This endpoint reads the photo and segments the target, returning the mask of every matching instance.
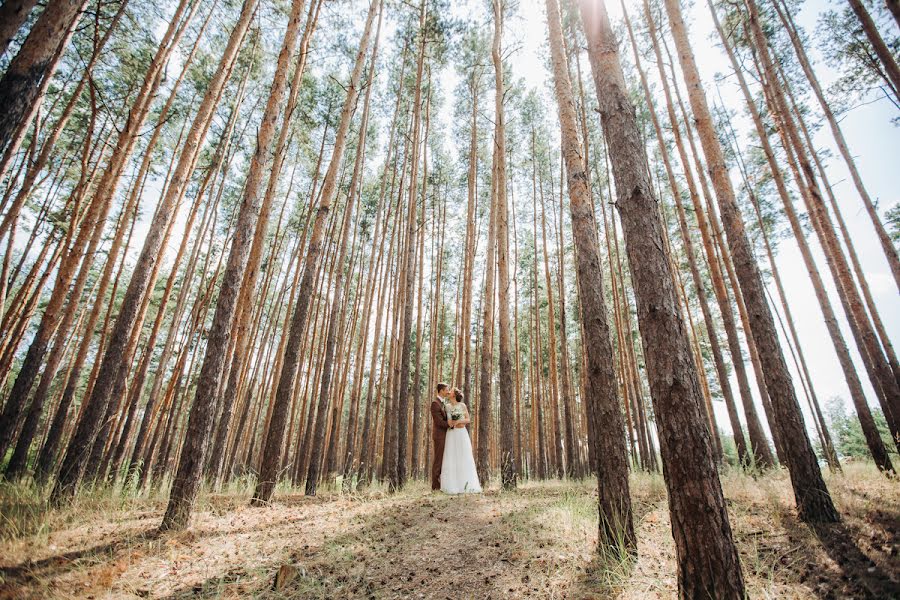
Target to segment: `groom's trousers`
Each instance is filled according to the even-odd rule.
[[[446,434],[448,427],[447,416],[439,399],[435,398],[432,402],[430,407],[430,411],[433,421],[432,434],[432,438],[434,446],[434,451],[432,469],[432,479],[431,483],[432,490],[439,490],[441,486],[440,480]]]
[[[441,474],[445,441],[446,435],[446,430],[440,431],[440,435],[433,436],[434,451],[431,478],[431,490],[439,490],[441,486]]]

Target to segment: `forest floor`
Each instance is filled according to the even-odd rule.
[[[375,487],[363,494],[343,495],[325,490],[315,498],[279,488],[271,507],[249,508],[247,487],[219,495],[204,495],[188,532],[158,536],[155,532],[165,506],[165,497],[118,497],[109,492],[81,497],[69,507],[47,512],[34,490],[10,485],[0,488],[0,599],[11,598],[587,598],[676,598],[676,563],[662,476],[639,474],[631,478],[640,555],[634,564],[599,560],[595,552],[597,533],[596,486],[574,482],[525,483],[512,493],[491,489],[481,495],[457,497],[431,493],[421,481],[392,496]],[[750,598],[900,598],[900,484],[886,480],[869,465],[847,465],[844,474],[827,476],[828,484],[844,520],[836,525],[810,527],[797,521],[788,475],[782,470],[756,479],[734,473],[723,474],[723,484]]]

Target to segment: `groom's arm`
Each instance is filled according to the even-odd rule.
[[[439,429],[445,430],[449,429],[449,425],[446,418],[440,409],[440,406],[432,402],[430,409],[435,425]]]

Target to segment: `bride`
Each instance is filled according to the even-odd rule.
[[[449,428],[446,435],[441,472],[441,490],[447,494],[478,493],[482,491],[476,469],[470,438],[465,426],[471,422],[466,405],[462,402],[463,394],[458,388],[454,388],[453,395],[449,401],[445,401]]]

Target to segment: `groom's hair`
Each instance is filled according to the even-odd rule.
[[[442,382],[439,382],[436,387],[436,391],[439,393],[448,388],[450,386],[446,383]]]

